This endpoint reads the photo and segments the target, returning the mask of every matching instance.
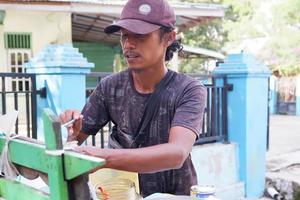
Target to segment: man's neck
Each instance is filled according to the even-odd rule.
[[[133,81],[135,89],[140,93],[144,93],[145,94],[154,92],[156,86],[164,77],[168,70],[167,69],[165,66],[158,68],[152,68],[144,70],[138,71],[131,70],[132,73]]]

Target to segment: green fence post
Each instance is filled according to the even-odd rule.
[[[45,109],[43,114],[44,128],[45,137],[46,153],[49,157],[48,162],[48,169],[49,167],[48,175],[50,192],[50,196],[52,200],[65,200],[69,199],[68,194],[68,187],[67,183],[64,179],[63,156],[62,158],[63,150],[61,132],[61,124],[58,118],[52,113],[50,109]]]

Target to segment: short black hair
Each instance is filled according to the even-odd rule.
[[[178,52],[181,53],[183,48],[182,44],[181,46],[181,41],[179,40],[175,40],[171,45],[167,47],[166,53],[165,56],[165,61],[170,61],[173,57],[174,52]],[[174,30],[174,28],[173,28],[162,26],[160,29],[160,39],[162,40],[165,34],[166,34]]]

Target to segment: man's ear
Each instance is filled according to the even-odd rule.
[[[165,37],[167,48],[169,46],[175,41],[176,37],[176,32],[174,31],[171,32],[165,35]]]

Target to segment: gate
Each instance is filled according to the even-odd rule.
[[[277,112],[278,114],[282,114],[295,115],[296,113],[296,77],[281,77],[277,79],[277,87],[278,91],[277,102]]]
[[[0,102],[1,111],[2,115],[7,113],[13,109],[18,110],[19,113],[15,127],[15,134],[22,134],[28,137],[37,138],[37,118],[36,99],[38,94],[44,97],[45,95],[45,89],[37,90],[36,85],[36,78],[35,74],[17,73],[0,73],[0,93],[1,97]]]

